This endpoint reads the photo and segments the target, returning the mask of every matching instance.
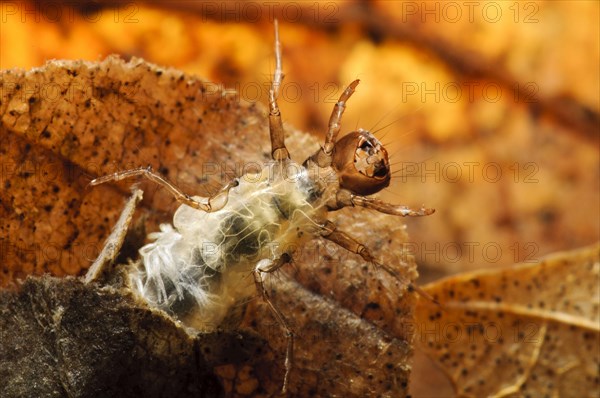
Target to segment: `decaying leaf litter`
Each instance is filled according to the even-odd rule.
[[[467,273],[445,279],[425,286],[425,290],[443,304],[441,308],[420,299],[416,310],[415,341],[446,373],[452,381],[457,395],[470,397],[487,396],[528,396],[595,397],[600,389],[600,244],[581,249],[554,254],[537,263],[517,265],[508,269]]]
[[[23,246],[15,248],[17,249],[12,251],[19,253],[22,256],[28,255],[31,256],[32,251],[27,247],[21,247]],[[375,318],[379,318],[379,314],[377,313],[381,310],[373,307],[368,307],[364,314],[375,314]],[[106,212],[114,211],[115,213],[112,214],[113,220],[116,220],[117,212],[120,207],[112,207],[108,206],[103,210]],[[112,220],[110,222],[106,222],[104,227],[102,231],[102,236],[106,236],[108,233],[108,231],[113,224],[111,224]],[[318,278],[313,274],[308,275],[308,279],[312,281],[312,288],[318,286],[317,280]],[[45,257],[54,259],[59,257],[56,254],[57,250],[52,251],[48,249],[48,252]],[[102,246],[102,239],[98,239],[95,248],[95,254],[99,251]],[[91,262],[95,258],[94,255],[89,255],[85,257],[87,263]],[[540,54],[536,51],[536,59],[538,56],[545,57],[549,55],[545,51]],[[458,202],[455,203],[464,203],[464,198],[458,197],[458,196],[454,199]],[[482,49],[492,51],[496,49],[495,47],[491,48],[485,46],[481,46]],[[125,166],[128,167],[132,167],[139,166],[139,163],[131,163]],[[75,273],[78,269],[78,264],[73,262]],[[41,236],[48,236],[47,232],[52,230],[50,227],[45,230],[46,234]],[[560,227],[562,228],[557,228],[557,230],[563,230],[563,232],[568,230],[568,228],[564,228]],[[347,291],[352,291],[352,286],[346,286]],[[43,205],[49,205],[43,202],[38,205],[41,209]],[[54,249],[55,247],[59,247],[59,245],[50,245],[51,249]],[[478,42],[467,42],[471,45],[476,45]],[[564,170],[567,176],[572,174],[570,172],[567,173],[568,170]],[[513,57],[505,57],[504,59],[508,60],[513,59]],[[555,132],[552,130],[553,134],[563,134],[560,132]],[[67,269],[69,263],[67,263],[64,269]],[[484,35],[479,40],[483,40],[485,39]],[[457,40],[463,42],[459,36]],[[103,193],[102,197],[105,197],[107,193]],[[489,333],[493,331],[493,329],[489,329],[488,332]],[[523,81],[528,81],[528,79],[520,79]],[[125,188],[123,188],[123,192],[127,193]],[[67,253],[72,253],[74,249],[70,249],[72,250]],[[21,148],[27,148],[24,144]],[[369,89],[369,87],[364,87],[365,90]],[[122,205],[122,198],[121,201],[118,205]],[[572,74],[572,76],[578,75],[580,74]],[[52,172],[55,173],[55,170],[51,169]],[[166,198],[165,203],[169,201]],[[168,218],[168,215],[165,215],[165,218]],[[523,43],[523,45],[527,45],[527,43]],[[543,61],[540,65],[544,65]],[[68,242],[68,238],[64,240]],[[9,249],[13,249],[12,245]],[[579,80],[586,80],[584,79],[576,79]],[[564,84],[569,85],[569,82]],[[78,204],[74,203],[75,207]],[[533,70],[535,78],[535,71]],[[417,37],[418,35],[421,33],[417,33]],[[457,46],[451,46],[453,48]],[[76,244],[75,247],[79,247]],[[81,254],[79,257],[83,257]],[[358,282],[358,278],[355,280]],[[150,188],[149,189],[151,191],[153,190]],[[88,179],[83,179],[86,181]],[[153,192],[148,193],[152,194]],[[193,189],[193,185],[191,188]],[[417,39],[418,42],[418,36]],[[492,60],[493,63],[493,57]],[[552,98],[549,99],[552,100]],[[561,154],[562,157],[562,151]],[[28,174],[28,172],[25,173]]]
[[[390,284],[394,285],[394,281],[378,281],[380,275],[367,268],[366,265],[361,266],[359,260],[348,257],[346,258],[342,257],[343,261],[339,261],[341,252],[331,252],[332,248],[321,242],[315,242],[314,247],[314,252],[306,252],[310,260],[306,260],[306,267],[297,267],[298,275],[301,281],[312,290],[324,292],[327,292],[335,297],[342,297],[342,304],[348,306],[356,313],[358,313],[375,323],[388,328],[386,325],[393,325],[391,332],[398,336],[409,338],[411,332],[411,328],[405,325],[413,325],[409,322],[404,322],[397,316],[406,310],[396,311],[392,313],[387,312],[389,308],[394,308],[394,286],[389,286]],[[470,337],[477,342],[466,346],[473,352],[468,355],[464,352],[460,351],[456,354],[458,358],[472,356],[476,358],[461,364],[461,368],[459,372],[452,375],[455,380],[460,391],[467,393],[470,391],[483,391],[480,389],[492,387],[492,389],[497,389],[501,387],[487,383],[480,385],[481,376],[476,372],[473,374],[469,366],[474,366],[482,356],[489,360],[493,357],[489,348],[479,348],[486,347],[485,340],[492,338],[494,343],[498,343],[501,337],[508,339],[516,338],[517,342],[521,341],[525,343],[530,340],[539,343],[542,338],[540,332],[544,334],[543,340],[544,344],[552,344],[544,342],[551,339],[551,332],[557,333],[561,332],[561,326],[564,330],[566,326],[562,324],[548,326],[544,324],[543,328],[538,327],[538,324],[529,322],[519,323],[524,321],[505,307],[503,310],[493,309],[486,309],[485,312],[495,312],[497,317],[503,322],[495,322],[481,323],[486,320],[480,317],[480,313],[475,318],[475,310],[471,309],[456,310],[463,315],[457,315],[458,319],[463,322],[458,325],[466,325],[471,328],[459,329],[454,329],[450,328],[444,331],[450,333],[451,340],[457,338],[456,333],[463,333],[462,338]],[[531,371],[533,364],[536,363],[536,367],[548,367],[548,362],[540,363],[533,362],[532,358],[538,358],[540,354],[539,344],[524,344],[518,349],[522,352],[520,359],[515,359],[514,362],[523,361],[522,367],[517,366],[516,371],[513,366],[512,358],[499,356],[498,359],[502,363],[506,363],[507,378],[503,385],[504,391],[510,391],[517,388],[528,388],[535,385],[536,381],[541,379],[536,376],[535,380],[531,380],[532,375],[536,375],[539,373]],[[239,384],[239,378],[235,379],[241,370],[230,364],[225,364],[217,367],[216,371],[223,379],[228,380],[228,388],[233,389],[236,382],[241,386],[240,391],[256,391],[250,386],[254,386],[256,378],[249,376],[252,373],[249,368],[244,368],[245,380],[249,380],[248,384],[243,383]],[[481,281],[472,278],[462,284],[471,289],[471,292],[476,292],[484,295],[483,301],[495,303],[497,307],[503,308],[504,302],[504,297],[515,297],[512,291],[508,294],[504,296],[499,291],[495,296],[491,297],[489,292],[481,287]],[[581,330],[589,328],[589,324],[578,325],[574,324],[569,324],[569,330],[563,332],[570,336],[571,341],[574,339],[573,335],[583,337],[581,347],[597,342],[597,330],[585,331]],[[436,307],[430,308],[429,312],[425,311],[420,308],[417,314],[419,320],[427,318],[430,321],[443,319],[453,316],[454,309],[449,309],[453,307],[447,304],[442,311]],[[271,324],[264,325],[260,322],[256,322],[252,320],[252,315],[247,315],[249,316],[248,323],[260,328],[263,327],[262,331],[271,337],[271,344],[279,338],[282,338],[273,330],[277,329],[277,325]],[[519,291],[528,291],[528,284],[523,281],[522,275],[515,278],[511,275],[503,275],[503,282],[514,289],[523,288]],[[55,174],[56,178],[48,178],[48,182],[53,185],[48,189],[55,190],[54,186],[58,186],[59,177],[63,178],[64,184],[66,189],[73,187],[73,179],[69,179],[70,175]],[[52,149],[56,148],[56,144],[48,150],[32,147],[30,143],[29,151],[33,151],[36,155],[35,159],[52,159]],[[442,364],[451,364],[458,363],[449,350],[443,350],[435,355],[440,359]],[[555,276],[558,280],[556,284],[558,291],[555,288],[555,293],[564,293],[565,286],[564,280],[571,281],[574,277],[569,275],[565,278],[563,273],[558,272]],[[40,203],[32,202],[26,212],[21,208],[15,212],[15,217],[20,217],[19,214],[41,214]],[[110,194],[114,194],[117,207],[122,205],[122,198],[128,193],[125,189],[122,191],[116,191],[108,189],[103,199],[110,198]],[[352,214],[345,218],[340,218],[339,222],[343,225],[365,222],[360,220],[360,215]],[[27,148],[28,143],[19,142],[19,135],[6,134],[7,130],[5,125],[3,129],[8,139],[12,139],[12,145],[20,144],[22,145],[15,147],[20,149]],[[306,366],[307,369],[314,369],[314,363],[319,357],[314,355],[309,358],[301,358],[300,367]],[[450,299],[464,293],[457,293],[458,289],[456,290],[446,289],[446,297],[436,296],[440,301],[452,302]],[[313,260],[313,256],[318,255],[319,250],[323,253],[329,253],[328,260],[325,264],[316,264]],[[531,282],[536,289],[532,290],[529,297],[521,298],[522,302],[526,302],[531,301],[532,297],[536,297],[532,302],[535,303],[537,299],[536,292],[537,289],[543,288],[547,285],[536,285],[536,282]],[[386,236],[386,228],[396,229],[398,233],[404,233],[397,227],[386,226],[382,224],[381,231],[376,231],[375,237]],[[382,247],[387,243],[385,240],[377,239],[370,239],[373,249],[377,250]],[[577,375],[576,371],[576,366],[567,364],[563,368],[567,375]],[[150,221],[153,217],[161,217],[152,213],[154,212],[145,205],[140,211],[144,212]],[[594,286],[595,278],[587,278],[581,274],[579,278],[575,277],[575,280],[587,280],[591,290]],[[21,181],[28,181],[25,177],[29,174],[26,169],[21,171],[20,179],[14,179],[18,182]],[[301,308],[300,313],[307,314],[308,320],[310,317],[305,304],[300,304]],[[350,275],[345,283],[341,277],[346,270],[350,270]],[[318,384],[323,385],[323,380],[316,375],[311,377],[314,381],[318,380]],[[509,336],[499,336],[498,333],[505,333],[508,329],[513,334]],[[324,331],[322,324],[314,335],[317,336]],[[362,382],[357,382],[352,386],[359,389],[353,391],[360,391],[360,386]],[[438,289],[430,288],[429,292],[435,296]],[[555,370],[550,367],[545,371],[554,375]],[[331,388],[339,388],[339,382],[332,383]],[[402,351],[407,355],[410,351],[407,345]],[[538,305],[546,306],[551,305],[538,300]],[[320,312],[311,307],[311,313],[316,315]],[[344,357],[340,357],[335,354],[336,361],[343,361]],[[282,282],[277,284],[280,289],[286,285]],[[587,272],[597,272],[596,268],[590,268]],[[384,300],[379,304],[374,304],[376,299]],[[42,182],[45,180],[39,176],[33,175],[31,176],[36,177]],[[333,329],[327,334],[334,338],[335,333],[332,333]],[[396,254],[396,259],[404,259],[400,254]],[[286,303],[286,307],[292,309],[292,303]],[[587,352],[594,352],[593,347],[588,347]],[[38,137],[42,139],[48,134],[39,134]],[[265,380],[259,379],[263,386],[267,384]],[[546,383],[542,386],[545,388],[553,388]],[[379,294],[383,291],[388,292],[388,296]],[[284,344],[281,340],[279,349],[283,349]],[[92,193],[83,191],[82,196],[91,194]],[[570,264],[566,259],[560,264]],[[531,267],[530,272],[534,272],[537,268]],[[590,322],[594,321],[592,310]],[[14,189],[10,182],[8,185],[10,189]],[[598,253],[591,250],[591,256]],[[474,289],[478,283],[481,289]],[[575,333],[568,333],[574,327]],[[369,276],[365,277],[365,267]],[[272,386],[276,388],[276,382],[272,382]],[[356,295],[360,291],[365,292],[361,295]],[[262,310],[260,305],[255,311]],[[39,183],[32,187],[41,187]],[[256,317],[266,316],[266,312],[261,315]],[[149,195],[154,194],[150,188]],[[390,318],[396,320],[393,322],[389,322]],[[523,376],[523,372],[527,373],[527,377]],[[591,297],[597,297],[597,295],[591,294]],[[421,304],[427,307],[429,303]],[[329,316],[321,319],[331,319]],[[349,263],[356,263],[352,267]],[[564,266],[563,271],[569,269]],[[101,200],[98,205],[103,205]],[[580,357],[585,359],[585,354]],[[79,186],[84,187],[83,182]],[[425,349],[431,351],[431,347]],[[275,349],[274,352],[282,352]],[[540,316],[535,314],[534,318]],[[370,380],[372,376],[365,379]],[[500,300],[501,305],[496,301]],[[575,305],[570,308],[577,308]],[[449,322],[442,325],[449,325]],[[490,285],[495,285],[491,281]],[[597,302],[595,308],[597,312]],[[419,339],[419,334],[415,337]],[[478,345],[479,341],[483,345]],[[271,356],[276,355],[271,352]],[[362,388],[366,385],[362,383]],[[12,116],[14,119],[15,111]],[[494,357],[493,362],[497,361]],[[248,311],[251,314],[253,310]],[[481,329],[483,327],[483,336]],[[359,345],[358,348],[364,348]],[[16,153],[17,151],[8,153]],[[494,277],[490,277],[492,281]],[[372,292],[380,292],[376,294]],[[545,323],[549,321],[545,319]],[[479,350],[484,350],[483,353]],[[355,378],[352,380],[359,380]]]

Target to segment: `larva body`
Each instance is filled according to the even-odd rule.
[[[374,135],[362,128],[338,138],[341,120],[347,102],[360,82],[355,79],[341,94],[332,111],[324,144],[301,165],[292,161],[285,143],[285,134],[277,101],[277,95],[283,78],[280,43],[275,21],[275,43],[276,67],[269,94],[269,126],[272,162],[259,173],[244,175],[225,185],[217,194],[210,197],[189,196],[149,168],[132,169],[92,180],[93,185],[139,176],[143,176],[165,188],[182,204],[174,215],[173,224],[162,224],[161,231],[148,235],[152,242],[140,249],[141,260],[140,267],[130,273],[134,288],[147,303],[165,311],[193,329],[207,331],[222,327],[237,304],[256,294],[255,286],[286,333],[288,341],[282,392],[286,391],[292,363],[294,333],[283,314],[270,299],[263,277],[289,262],[293,253],[308,240],[320,236],[378,266],[403,282],[394,265],[378,262],[366,247],[327,219],[327,212],[347,207],[360,207],[396,216],[422,216],[432,214],[435,210],[422,207],[418,210],[384,202],[368,196],[388,187],[392,175],[386,149]]]

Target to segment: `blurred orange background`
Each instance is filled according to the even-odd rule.
[[[285,76],[281,104],[285,122],[321,137],[334,102],[345,84],[358,77],[362,81],[343,118],[343,131],[359,127],[376,130],[389,150],[397,174],[383,198],[414,206],[425,204],[438,210],[434,217],[408,221],[413,250],[423,265],[444,273],[537,259],[548,252],[581,246],[599,239],[599,169],[598,164],[599,76],[598,1],[499,2],[334,2],[314,3],[292,2],[95,2],[74,7],[74,2],[2,2],[0,68],[37,68],[50,59],[100,60],[113,52],[127,58],[134,56],[165,66],[174,67],[239,91],[242,100],[263,102],[273,64],[273,16],[279,17]]]

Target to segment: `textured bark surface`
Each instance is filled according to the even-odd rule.
[[[261,305],[251,305],[246,317],[254,329],[246,327],[236,332],[223,332],[193,336],[159,312],[151,311],[122,290],[92,284],[86,285],[74,278],[54,278],[45,276],[27,279],[18,293],[3,291],[0,297],[0,377],[3,381],[0,391],[4,397],[40,396],[51,397],[74,396],[145,396],[149,397],[276,396],[280,391],[283,375],[282,368],[286,343],[282,330],[271,318],[268,307]],[[309,292],[292,282],[282,279],[275,290],[276,301],[292,319],[299,337],[295,352],[296,359],[290,382],[291,396],[342,394],[348,396],[383,395],[398,396],[406,387],[409,369],[406,364],[411,352],[410,344],[390,337],[372,325],[331,302]]]
[[[63,278],[28,278],[18,293],[4,291],[0,293],[0,330],[2,341],[0,348],[0,376],[2,383],[0,390],[3,397],[41,396],[48,397],[81,396],[220,396],[221,387],[215,375],[211,373],[199,348],[202,342],[196,342],[167,319],[137,307],[131,297],[114,289],[85,284],[73,277]],[[218,336],[224,341],[232,336]],[[214,336],[206,336],[206,342]]]

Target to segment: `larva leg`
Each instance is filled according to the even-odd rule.
[[[291,261],[291,257],[285,252],[280,258],[264,268],[257,267],[254,271],[254,278],[257,289],[261,294],[263,298],[273,313],[275,317],[285,331],[287,339],[287,347],[285,363],[285,371],[284,380],[281,393],[286,394],[289,379],[289,375],[293,365],[294,333],[281,311],[277,308],[270,298],[267,290],[264,284],[263,273],[271,273],[275,271]]]
[[[358,79],[350,83],[339,98],[333,109],[329,120],[325,143],[320,150],[310,157],[309,160],[315,163],[321,168],[331,166],[333,155],[333,151],[341,126],[341,119],[345,109],[346,103],[355,91],[356,88],[359,83]]]
[[[341,189],[336,196],[337,203],[334,207],[335,209],[339,209],[343,207],[354,206],[358,206],[371,209],[382,213],[399,216],[424,216],[429,215],[435,212],[435,209],[422,207],[418,210],[411,209],[405,206],[390,204],[377,199],[356,195],[347,190]]]
[[[350,252],[360,255],[364,260],[384,270],[403,284],[407,285],[408,291],[415,291],[420,295],[429,300],[435,302],[435,300],[426,292],[400,275],[395,269],[386,264],[380,263],[375,260],[368,248],[343,231],[338,230],[336,226],[332,222],[328,221],[321,226],[321,236],[337,244]]]
[[[127,170],[100,177],[93,180],[89,184],[93,186],[112,181],[120,181],[124,179],[140,176],[142,176],[167,189],[176,199],[180,203],[185,204],[193,208],[209,212],[217,211],[225,206],[228,200],[228,194],[230,189],[238,185],[239,181],[235,179],[223,187],[218,193],[211,197],[202,197],[199,199],[194,198],[184,193],[174,185],[158,174],[153,172],[150,166],[146,168],[142,168]]]
[[[116,259],[120,251],[124,241],[137,205],[142,199],[143,193],[140,189],[135,189],[132,195],[126,204],[121,214],[117,223],[113,228],[111,233],[107,239],[101,252],[87,272],[84,279],[86,283],[100,280],[103,275],[110,273],[110,268]]]
[[[270,109],[269,116],[269,126],[272,149],[272,158],[277,161],[283,161],[291,158],[285,144],[285,138],[280,111],[277,104],[277,99],[282,81],[284,76],[282,71],[281,52],[281,47],[279,39],[278,26],[277,20],[274,21],[275,33],[275,58],[276,64],[273,78],[269,92],[269,105]]]
[[[323,149],[327,155],[331,155],[339,132],[341,127],[341,119],[344,112],[346,103],[355,91],[356,88],[360,81],[359,79],[356,79],[348,85],[348,86],[342,94],[335,105],[329,120],[328,126],[328,130],[325,143]]]

